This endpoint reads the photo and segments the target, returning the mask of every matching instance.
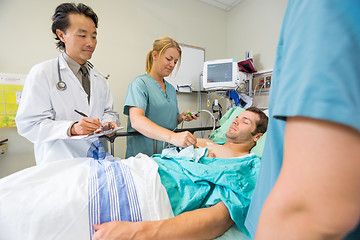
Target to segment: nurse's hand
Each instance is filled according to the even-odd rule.
[[[195,136],[189,132],[187,131],[183,131],[185,132],[173,133],[169,142],[175,146],[184,148],[188,147],[197,143],[197,140]]]
[[[102,125],[99,120],[100,119],[96,118],[83,117],[80,121],[74,124],[73,125],[71,128],[71,135],[86,135],[92,133],[96,130],[100,128]]]
[[[195,114],[192,112],[188,110],[178,115],[178,124],[182,122],[183,121],[190,121],[195,120],[199,117],[199,113],[195,113]]]

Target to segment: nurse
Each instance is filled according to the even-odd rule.
[[[198,117],[195,115],[188,115],[189,110],[179,114],[175,88],[163,78],[171,74],[175,66],[181,59],[181,49],[176,41],[169,37],[165,36],[154,41],[152,50],[147,54],[146,63],[146,73],[137,77],[130,83],[125,101],[124,109],[123,113],[128,116],[127,132],[139,131],[142,135],[138,136],[131,136],[127,137],[127,145],[126,158],[133,156],[139,153],[143,153],[150,156],[154,154],[154,139],[158,140],[156,152],[160,154],[163,147],[163,141],[168,142],[179,147],[185,147],[196,144],[196,138],[189,132],[174,133],[173,131],[181,121],[190,121]]]
[[[269,101],[269,126],[260,171],[245,224],[253,240],[265,240],[342,239],[351,240],[360,239],[360,120],[360,71],[359,67],[360,61],[360,0],[321,0],[317,1],[305,0],[289,0],[279,40]],[[297,70],[301,65],[301,71]]]
[[[107,83],[104,77],[93,69],[88,62],[94,52],[97,42],[97,30],[98,18],[91,8],[83,4],[64,3],[57,7],[53,16],[52,32],[54,33],[57,46],[62,52],[57,58],[43,62],[34,66],[30,71],[25,82],[21,100],[15,120],[19,134],[34,143],[35,158],[37,164],[42,164],[48,161],[53,161],[67,158],[86,157],[92,144],[97,138],[77,140],[68,138],[72,136],[90,134],[103,125],[109,123],[116,127],[119,115],[113,111],[113,100]],[[77,112],[81,112],[82,116]]]

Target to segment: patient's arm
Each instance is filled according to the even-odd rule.
[[[158,221],[136,222],[110,222],[99,225],[95,225],[94,228],[97,231],[93,237],[93,240],[98,240],[105,239],[109,240],[114,239],[173,239],[212,239],[222,234],[234,223],[231,218],[228,210],[222,201],[211,207],[199,209],[189,212],[183,213],[173,218]]]

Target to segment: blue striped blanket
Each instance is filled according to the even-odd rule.
[[[89,227],[91,236],[94,234],[93,225],[113,221],[131,221],[133,222],[142,221],[142,217],[135,186],[130,169],[119,161],[99,160],[93,160],[90,164],[90,175],[88,180],[89,216]]]

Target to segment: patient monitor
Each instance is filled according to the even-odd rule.
[[[203,88],[208,91],[229,90],[234,90],[239,83],[240,79],[240,74],[242,74],[239,70],[238,65],[236,59],[219,59],[221,60],[205,61],[203,68]]]

